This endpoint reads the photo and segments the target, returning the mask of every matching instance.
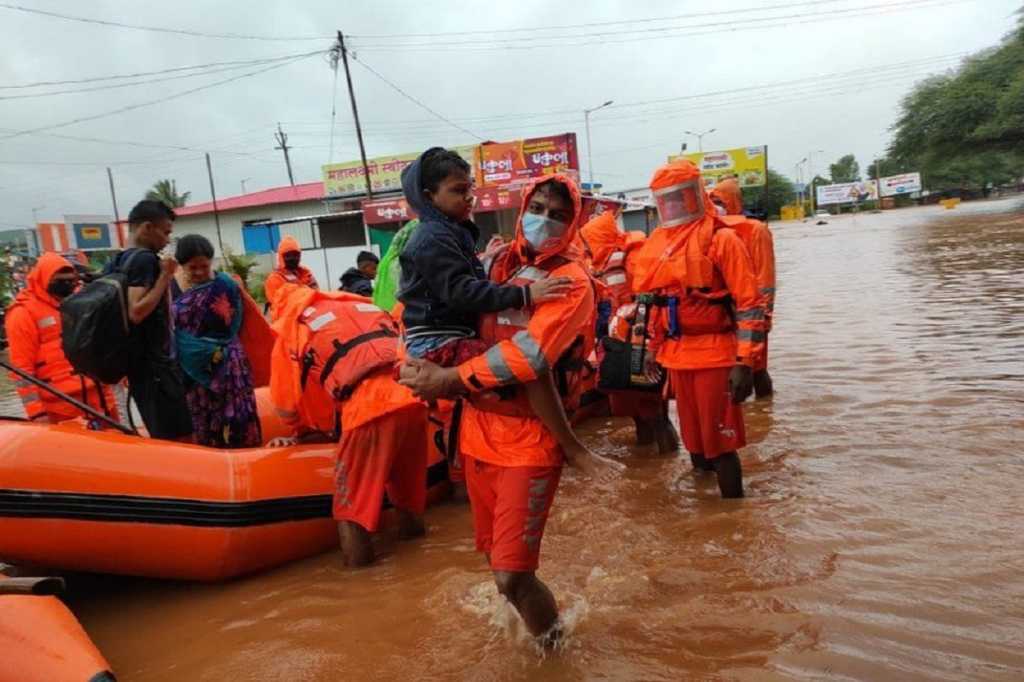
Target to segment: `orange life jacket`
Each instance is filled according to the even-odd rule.
[[[655,300],[660,306],[655,317],[662,320],[667,330],[683,335],[717,334],[732,331],[735,327],[731,309],[731,299],[724,280],[708,256],[714,232],[727,226],[716,218],[708,218],[687,227],[656,229],[635,257],[637,273],[634,278],[634,289],[639,293],[654,293],[661,296]],[[671,311],[668,299],[675,299],[675,323],[670,319]]]
[[[392,317],[371,303],[334,301],[330,299],[320,299],[313,302],[301,315],[301,323],[308,327],[310,332],[309,341],[301,359],[300,385],[304,391],[309,381],[315,381],[338,402],[347,399],[360,380],[377,369],[394,364],[397,360],[398,328]]]
[[[574,410],[579,397],[579,382],[586,364],[585,359],[594,348],[592,325],[589,340],[581,336],[558,360],[554,368],[555,385],[561,396],[567,412]],[[482,315],[480,322],[480,338],[490,346],[512,338],[527,329],[532,312],[529,308],[519,309],[510,308],[499,312]],[[485,411],[511,416],[535,416],[524,393],[516,385],[497,390],[500,400],[475,400],[474,405]],[[563,257],[556,256],[547,259],[541,264],[523,266],[502,284],[525,287],[548,277],[551,271],[571,262]],[[485,268],[489,269],[494,255],[486,260]]]

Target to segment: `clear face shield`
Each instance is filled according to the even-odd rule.
[[[672,227],[686,224],[704,217],[705,213],[704,192],[699,179],[695,179],[654,191],[654,198],[658,213],[660,225],[664,227]]]

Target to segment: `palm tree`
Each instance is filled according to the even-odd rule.
[[[161,201],[172,208],[176,208],[184,206],[187,202],[191,193],[187,191],[181,194],[177,193],[175,180],[164,179],[156,182],[153,186],[147,193],[145,197],[148,200],[156,200]]]

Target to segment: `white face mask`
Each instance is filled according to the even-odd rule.
[[[716,204],[715,207],[717,215],[721,216],[725,216],[726,212],[725,208]]]
[[[557,245],[566,232],[568,227],[567,223],[557,221],[547,217],[530,213],[525,213],[522,218],[522,227],[524,237],[534,250],[540,252]]]

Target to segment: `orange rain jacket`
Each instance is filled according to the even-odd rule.
[[[763,297],[766,310],[766,331],[770,331],[772,327],[776,287],[775,258],[772,233],[766,224],[743,215],[742,192],[736,179],[731,178],[718,182],[711,192],[712,196],[720,200],[724,206],[727,214],[722,221],[734,230],[744,243],[750,256],[758,282],[759,292]]]
[[[310,431],[332,432],[336,426],[335,417],[340,406],[341,428],[350,430],[380,417],[418,402],[409,389],[398,384],[392,377],[393,366],[382,372],[372,372],[362,378],[348,398],[338,401],[316,381],[302,382],[302,359],[317,333],[315,319],[311,324],[303,314],[311,307],[322,315],[334,308],[353,308],[385,314],[368,298],[346,292],[324,292],[289,283],[278,290],[275,302],[281,313],[273,326],[277,336],[272,355],[270,388],[272,401],[279,416],[298,435]],[[395,335],[389,338],[396,350],[398,344],[397,325]],[[346,318],[351,311],[337,310],[337,318]]]
[[[590,255],[589,269],[593,277],[603,285],[602,299],[611,301],[612,312],[633,299],[632,282],[632,256],[643,243],[646,237],[642,232],[633,232],[625,233],[620,230],[614,212],[606,211],[587,222],[580,230],[580,236]]]
[[[575,244],[581,207],[580,193],[575,183],[567,176],[556,174],[536,179],[524,192],[523,205],[512,244],[494,259],[489,275],[493,281],[502,283],[520,276],[525,269],[541,270],[543,276],[571,278],[574,285],[570,293],[560,300],[540,304],[526,311],[506,311],[496,314],[499,324],[488,323],[486,315],[481,321],[481,339],[494,344],[487,352],[460,365],[458,371],[463,384],[475,393],[503,386],[532,382],[551,370],[575,345],[584,358],[593,346],[596,305],[592,282],[584,267],[582,253]],[[470,402],[465,407],[460,435],[460,450],[471,457],[500,466],[556,466],[562,463],[562,453],[556,440],[536,416],[517,416],[485,411],[486,401]],[[538,184],[548,181],[558,182],[567,187],[573,199],[575,217],[562,239],[545,252],[530,257],[522,230],[522,217]],[[496,334],[503,318],[524,312],[519,331],[499,342]],[[570,395],[577,389],[571,385]]]
[[[318,284],[312,272],[307,268],[300,265],[295,271],[285,268],[284,258],[285,253],[296,251],[301,252],[301,248],[297,240],[292,235],[287,235],[280,241],[277,252],[276,269],[267,276],[264,285],[264,292],[267,300],[271,305],[271,320],[277,320],[277,312],[274,306],[277,291],[286,283],[302,285],[314,289],[318,289]]]
[[[755,358],[764,352],[765,331],[765,312],[749,256],[740,238],[719,219],[710,198],[704,194],[704,216],[685,225],[655,228],[635,257],[634,291],[678,298],[677,323],[682,332],[673,338],[669,337],[668,306],[656,306],[648,330],[652,334],[651,347],[657,350],[657,361],[666,368],[685,370],[729,367],[739,363],[753,366]],[[692,162],[681,160],[664,165],[656,171],[649,186],[655,191],[700,178],[700,172]]]
[[[57,390],[103,411],[97,386],[92,380],[84,379],[86,399],[83,399],[83,378],[76,374],[63,353],[61,339],[62,324],[58,301],[46,291],[50,281],[59,270],[73,267],[66,259],[54,253],[44,253],[27,276],[27,287],[19,293],[6,314],[5,325],[9,346],[9,357],[12,365],[49,383]],[[84,416],[82,412],[63,400],[12,373],[12,377],[29,419],[38,419],[46,416],[52,423]],[[117,409],[113,394],[109,387],[103,387],[103,396],[109,413],[116,419]]]

